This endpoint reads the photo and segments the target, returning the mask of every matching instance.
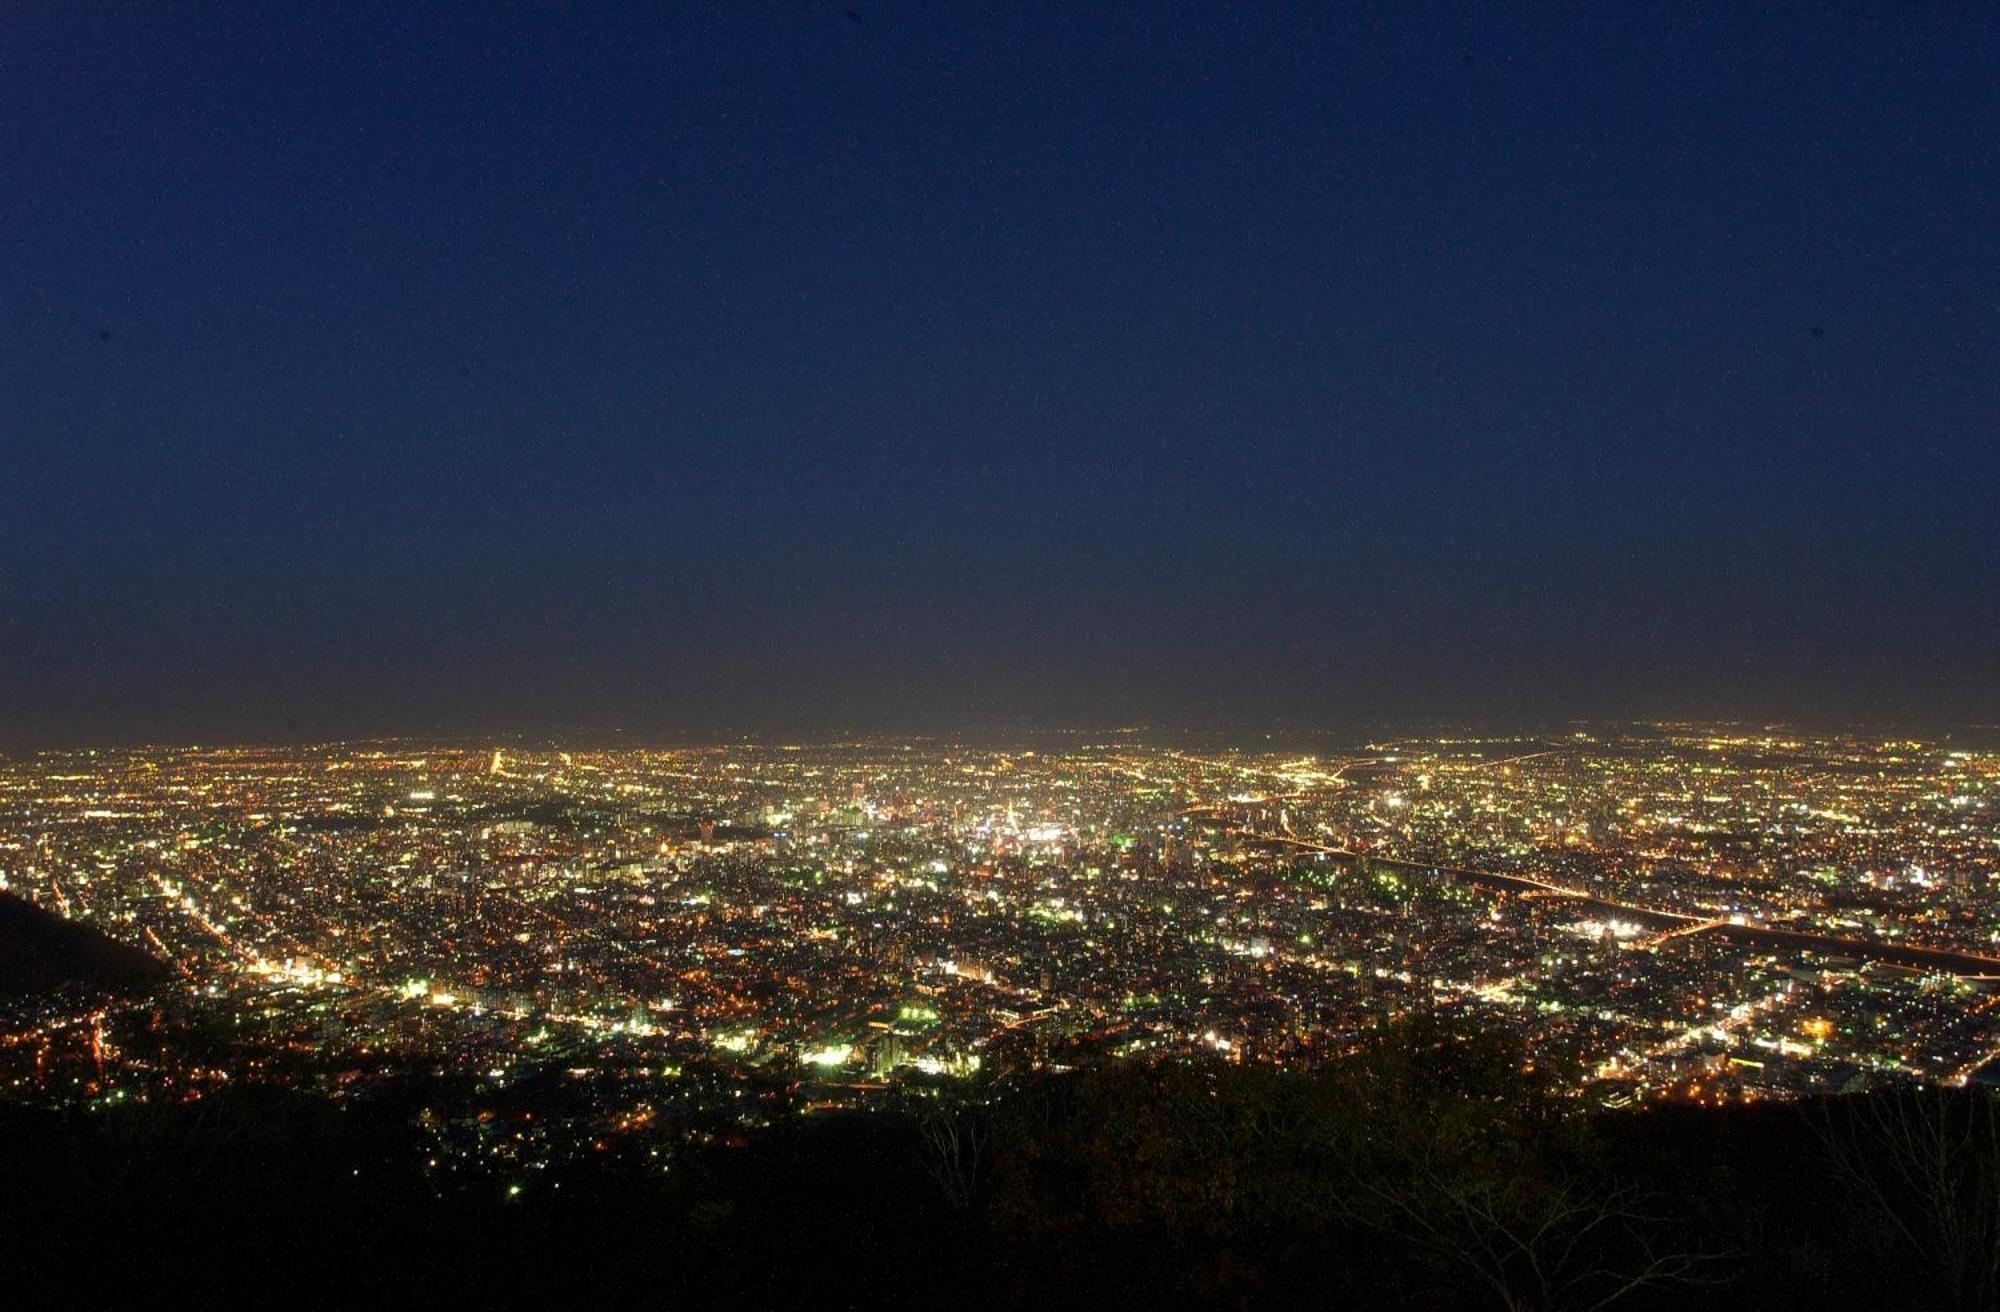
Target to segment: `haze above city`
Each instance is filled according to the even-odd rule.
[[[0,229],[0,750],[138,742],[311,742],[379,734],[544,734],[584,742],[1142,724],[1260,734],[1470,721],[1528,727],[1610,715],[1964,726],[1997,715],[2000,343],[2000,101],[1992,24],[1935,11],[1603,10],[1582,23],[1537,14],[1368,16],[1328,8],[1116,14],[842,4],[495,16],[440,6],[337,13],[213,6],[118,15],[55,5],[10,15],[0,49]]]

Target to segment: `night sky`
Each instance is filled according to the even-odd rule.
[[[1988,6],[1375,6],[998,7],[857,2],[476,14],[482,5],[8,5],[0,20],[0,745],[513,732],[658,738],[1141,723],[1252,731],[1462,718],[1488,723],[1645,714],[1959,723],[2000,719],[2000,23]]]

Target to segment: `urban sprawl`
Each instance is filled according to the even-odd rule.
[[[186,748],[44,754],[0,761],[0,888],[168,962],[168,982],[112,1001],[82,990],[0,1000],[0,1097],[58,1107],[194,1101],[223,1088],[272,1084],[347,1099],[405,1099],[438,1171],[534,1187],[536,1173],[604,1157],[666,1163],[685,1142],[724,1142],[783,1117],[982,1095],[1025,1073],[1131,1058],[1309,1065],[1339,1057],[1385,1024],[1429,1012],[1507,1029],[1578,1098],[1599,1105],[1782,1098],[1904,1081],[1979,1082],[2000,1046],[2000,752],[1952,744],[1651,724],[1530,739],[1425,736],[1318,755],[1168,748],[1115,732],[1062,736],[1031,751],[923,741],[598,751],[396,741],[296,748]]]

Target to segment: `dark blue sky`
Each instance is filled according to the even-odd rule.
[[[2000,720],[2000,26],[1987,6],[1167,6],[998,9],[840,2],[476,15],[477,5],[8,6],[0,42],[0,745],[433,730],[703,733],[1139,721],[1246,726],[1655,714]]]

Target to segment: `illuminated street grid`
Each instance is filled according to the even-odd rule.
[[[44,755],[0,763],[0,882],[18,894],[173,962],[181,981],[135,1003],[17,1002],[0,1011],[0,1094],[53,1105],[192,1098],[234,1082],[287,1084],[347,1097],[407,1097],[445,1165],[547,1165],[586,1153],[660,1154],[800,1110],[873,1105],[1118,1055],[1202,1054],[1227,1060],[1307,1064],[1341,1052],[1382,1021],[1433,1007],[1512,1027],[1584,1097],[1613,1105],[1658,1098],[1734,1101],[1898,1079],[1967,1080],[2000,1050],[2000,1011],[1981,956],[2000,960],[2000,753],[1933,744],[1649,726],[1540,740],[1409,739],[1319,757],[1163,749],[1101,733],[1036,751],[977,750],[927,742],[568,753],[394,742],[295,749],[186,749]],[[1757,938],[1760,927],[1823,936],[1807,943]]]

